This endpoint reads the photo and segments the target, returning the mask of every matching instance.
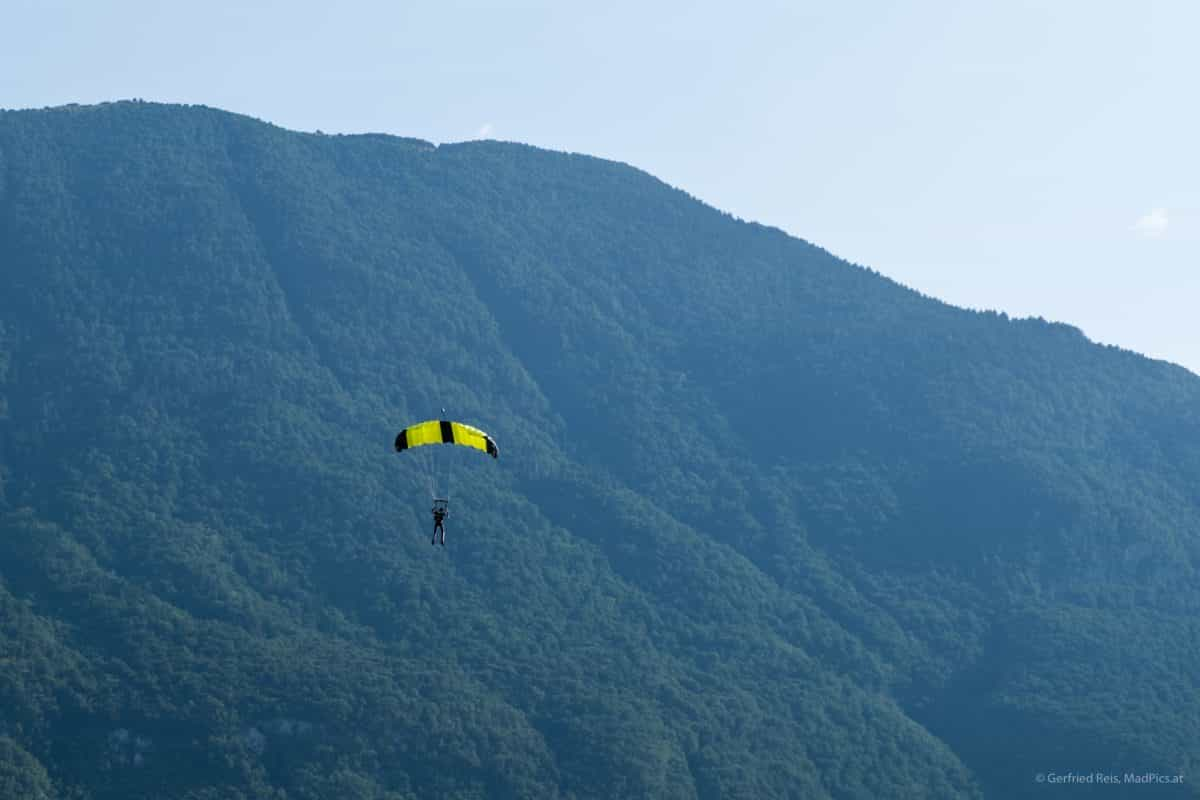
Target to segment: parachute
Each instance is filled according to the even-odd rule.
[[[417,471],[424,479],[427,488],[433,499],[435,511],[440,508],[444,514],[449,502],[454,469],[455,455],[459,448],[467,448],[480,451],[498,460],[498,448],[494,440],[486,432],[461,422],[439,419],[418,423],[401,430],[395,438],[394,446],[397,453],[415,449],[421,450],[415,460]],[[453,445],[457,447],[423,449],[427,445]]]
[[[484,452],[494,458],[498,458],[498,449],[493,439],[485,432],[472,426],[459,422],[443,420],[431,420],[413,425],[399,432],[395,440],[395,451],[400,452],[409,449],[434,444],[450,444],[473,448]]]

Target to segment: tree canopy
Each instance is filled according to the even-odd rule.
[[[491,141],[439,146],[398,137],[306,135],[209,108],[119,103],[0,113],[0,795],[78,798],[433,798],[1030,797],[1038,772],[1190,774],[1198,769],[1200,664],[1200,379],[1184,369],[1090,341],[1069,325],[952,308],[777,230],[732,218],[627,165]],[[445,551],[428,545],[428,499],[414,461],[394,453],[396,431],[443,409],[496,437],[505,457],[462,462]],[[1156,798],[1196,796],[1187,784],[1154,786]],[[1112,786],[1111,797],[1144,796],[1145,786]]]

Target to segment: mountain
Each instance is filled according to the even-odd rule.
[[[440,146],[391,136],[301,134],[213,109],[136,103],[0,112],[0,797],[95,798],[987,798],[1102,792],[1108,798],[1145,796],[1197,797],[1186,776],[1200,769],[1200,379],[1184,369],[1090,342],[1072,326],[952,308],[777,230],[732,218],[627,165],[492,141]],[[454,459],[448,547],[431,548],[423,452],[393,453],[395,432],[442,409],[494,435],[502,456]]]

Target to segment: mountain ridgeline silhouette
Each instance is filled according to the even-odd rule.
[[[1090,342],[1071,326],[949,307],[777,230],[736,220],[624,164],[491,141],[439,146],[391,136],[302,134],[210,108],[128,103],[0,113],[0,796],[79,798],[727,798],[1026,797],[1073,789],[1036,783],[1037,774],[1187,775],[1200,770],[1200,575],[1200,379],[1181,368]],[[419,459],[390,450],[395,432],[442,409],[493,434],[504,455],[458,463],[447,547],[432,549]],[[1195,784],[1158,782],[1154,797],[1196,797]],[[1144,796],[1145,785],[1112,785],[1105,797]]]

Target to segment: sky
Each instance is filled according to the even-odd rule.
[[[722,210],[787,231],[931,296],[962,306],[1069,322],[1094,339],[1200,370],[1200,62],[1200,4],[1192,0],[932,2],[589,2],[534,0],[513,3],[308,0],[183,3],[166,0],[0,0],[0,108],[28,108],[132,98],[207,105],[251,115],[287,128],[332,133],[385,132],[443,143],[490,137],[629,162]]]

